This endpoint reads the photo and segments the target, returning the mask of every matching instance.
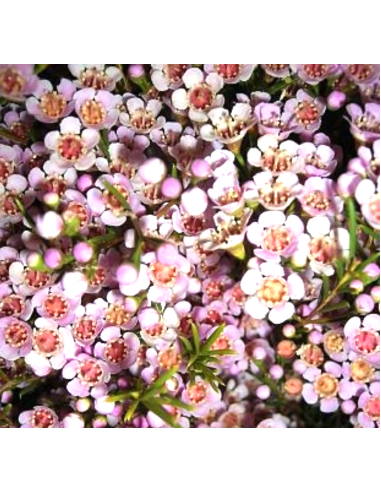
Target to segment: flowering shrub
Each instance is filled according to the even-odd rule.
[[[379,66],[370,64],[242,65],[238,64],[84,65],[0,65],[0,427],[379,427],[380,411],[379,366],[380,336],[379,236],[380,222],[380,145]]]

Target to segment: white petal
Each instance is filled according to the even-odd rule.
[[[324,235],[324,236],[329,234],[331,226],[330,220],[325,216],[320,216],[316,217],[310,218],[307,224],[307,230],[312,237],[315,237],[320,235]]]
[[[181,110],[185,110],[188,106],[188,100],[187,93],[185,89],[181,88],[174,91],[172,95],[172,103],[175,108]]]

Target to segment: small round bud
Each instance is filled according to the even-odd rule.
[[[184,211],[188,214],[192,216],[198,216],[204,213],[207,208],[208,204],[208,196],[204,191],[197,187],[183,193],[181,197],[181,205]]]
[[[191,172],[194,177],[202,179],[211,176],[211,169],[210,165],[206,160],[202,159],[197,159],[192,162],[191,167],[191,169],[190,167]]]
[[[47,239],[54,239],[58,237],[62,233],[64,229],[64,221],[60,215],[53,211],[48,211],[42,216],[37,217],[36,224],[36,231],[42,238]]]
[[[77,413],[72,412],[65,417],[64,418],[62,422],[64,428],[84,428],[85,423],[82,417],[82,416]]]
[[[57,209],[60,203],[60,198],[58,194],[54,192],[47,192],[49,193],[45,193],[43,197],[43,201],[48,207],[53,209]]]
[[[375,303],[380,303],[380,286],[377,285],[377,286],[372,287],[370,294],[371,294],[372,298],[373,299]]]
[[[102,415],[97,415],[99,416],[94,417],[92,421],[92,424],[93,428],[103,428],[107,427],[108,422],[106,417]]]
[[[283,367],[277,364],[271,367],[269,371],[270,375],[273,379],[277,380],[283,377],[284,373]]]
[[[129,76],[133,79],[134,78],[139,78],[143,76],[144,76],[145,72],[144,67],[142,64],[130,64],[127,71]]]
[[[335,90],[328,95],[327,100],[327,105],[330,110],[337,110],[343,107],[346,101],[346,97],[345,93]]]
[[[356,298],[355,303],[355,307],[358,313],[363,314],[368,314],[372,312],[375,306],[375,303],[373,299],[370,295],[366,294],[361,294]]]
[[[263,360],[265,359],[267,354],[265,349],[262,347],[256,347],[253,351],[253,358],[257,360]]]
[[[166,176],[167,172],[167,168],[165,163],[162,159],[158,158],[150,158],[145,161],[139,168],[138,173],[140,177],[145,183],[152,184],[157,184],[162,182]]]
[[[79,191],[84,192],[91,188],[93,185],[93,177],[89,174],[84,174],[78,178],[77,183],[77,187]]]
[[[294,326],[290,324],[285,324],[287,325],[284,325],[282,332],[285,337],[288,338],[292,338],[294,335],[295,337],[296,330]]]
[[[369,276],[369,277],[374,278],[378,277],[380,274],[380,266],[375,263],[371,263],[364,268],[363,273],[364,273]]]
[[[48,248],[44,253],[44,262],[47,267],[54,270],[55,269],[59,268],[62,262],[63,258],[63,254],[59,249],[55,248]]]
[[[84,241],[82,241],[74,245],[73,251],[73,255],[76,261],[77,261],[84,264],[88,263],[93,257],[93,252],[94,254],[93,248],[90,244]]]
[[[303,388],[303,382],[298,378],[291,378],[286,381],[284,385],[284,389],[287,395],[294,397],[301,395]]]
[[[180,180],[176,178],[172,177],[167,177],[162,183],[161,187],[161,191],[164,197],[169,199],[173,199],[179,197],[182,191],[182,186]]]
[[[81,413],[83,413],[89,410],[91,406],[91,400],[88,398],[80,398],[76,401],[75,406],[77,411]]]
[[[342,410],[344,414],[349,415],[353,413],[356,409],[356,405],[354,401],[350,400],[346,400],[341,403],[341,410]]]
[[[310,342],[317,345],[323,342],[323,334],[319,331],[315,330],[311,332],[310,333],[308,337]]]
[[[270,388],[266,385],[262,385],[258,387],[256,391],[256,396],[261,399],[264,400],[268,399],[271,394],[271,392]]]
[[[287,359],[291,358],[295,355],[297,348],[296,344],[290,340],[283,340],[277,344],[277,354],[281,357]]]
[[[120,284],[129,285],[135,283],[138,278],[139,273],[138,272],[135,266],[129,263],[124,263],[119,266],[116,271],[116,276],[117,280]]]
[[[363,282],[359,279],[354,279],[350,282],[349,286],[353,293],[358,294],[362,292],[363,292],[364,286]]]

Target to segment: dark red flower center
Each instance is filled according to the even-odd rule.
[[[5,341],[11,346],[15,348],[19,348],[23,347],[26,342],[28,341],[29,335],[28,331],[27,326],[19,322],[15,322],[5,328],[4,335]]]
[[[44,309],[47,315],[55,319],[62,319],[68,314],[69,310],[69,303],[67,299],[61,294],[52,293],[47,296],[44,301],[43,304]]]
[[[94,386],[101,382],[103,375],[103,370],[100,364],[96,361],[92,359],[88,359],[79,363],[77,371],[78,377],[82,383],[87,386]]]
[[[214,100],[214,96],[213,92],[209,86],[205,84],[201,84],[192,88],[189,92],[189,100],[191,107],[197,110],[206,110],[211,107]]]
[[[60,349],[62,345],[60,339],[59,334],[56,330],[52,329],[41,329],[36,331],[35,332],[33,338],[33,345],[36,351],[42,355],[46,357],[50,357],[56,354]]]
[[[59,154],[67,161],[76,161],[85,154],[86,150],[80,136],[72,134],[66,134],[68,135],[63,135],[60,139],[58,147]]]
[[[380,337],[378,333],[374,331],[368,330],[361,330],[355,335],[354,342],[356,347],[358,351],[366,355],[368,354],[372,354],[378,351],[380,347]]]
[[[123,362],[126,358],[129,352],[129,347],[124,339],[118,338],[120,339],[116,339],[108,341],[106,345],[104,354],[107,360],[113,364],[117,364]]]

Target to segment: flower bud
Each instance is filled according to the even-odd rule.
[[[180,180],[176,178],[172,177],[168,177],[162,182],[161,189],[162,194],[165,198],[172,199],[176,198],[181,195],[182,187]]]
[[[292,338],[294,335],[295,337],[296,330],[294,326],[290,324],[285,324],[287,325],[284,325],[282,332],[285,337],[288,338]]]
[[[372,299],[373,299],[375,303],[380,303],[380,286],[377,285],[377,286],[372,287],[371,292]]]
[[[62,422],[64,428],[84,428],[85,423],[82,417],[82,416],[77,413],[72,412],[65,417],[64,418]]]
[[[157,184],[162,182],[166,176],[167,172],[167,168],[164,161],[159,158],[150,158],[145,161],[139,168],[138,173],[140,177],[145,183],[150,184]]]
[[[256,396],[261,399],[264,400],[268,399],[271,394],[271,392],[270,388],[266,385],[261,385],[257,388],[256,392]]]
[[[130,64],[127,71],[129,76],[129,77],[133,78],[131,79],[139,78],[145,75],[145,73],[144,66],[141,64]]]
[[[103,428],[107,427],[108,422],[106,417],[102,415],[97,415],[97,416],[93,418],[92,423],[93,428]]]
[[[43,201],[49,208],[54,209],[56,210],[58,207],[60,203],[60,198],[58,194],[54,192],[47,192],[49,193],[45,193],[43,197]]]
[[[84,174],[78,178],[77,183],[77,189],[83,193],[85,192],[93,186],[93,177],[89,174]]]
[[[337,110],[343,107],[346,101],[346,96],[343,92],[335,90],[328,95],[327,100],[327,105],[330,110]]]
[[[192,162],[190,169],[193,176],[197,178],[203,179],[208,177],[211,176],[211,169],[210,165],[206,160],[202,159],[197,159]]]
[[[183,193],[181,197],[181,204],[184,211],[188,214],[192,216],[198,216],[204,213],[207,208],[208,204],[208,199],[207,195],[204,191],[197,187]]]
[[[370,277],[373,278],[377,278],[380,274],[380,266],[375,263],[371,263],[364,268],[363,273],[364,273]]]
[[[76,401],[75,406],[77,411],[81,413],[83,413],[89,410],[91,406],[91,400],[88,398],[80,398]]]
[[[292,358],[295,354],[297,347],[295,343],[290,340],[283,340],[277,344],[277,354],[281,357],[287,359]]]
[[[349,415],[353,413],[356,409],[356,405],[354,401],[350,400],[346,400],[341,403],[341,409],[345,415],[346,414]]]
[[[36,222],[36,231],[42,238],[47,239],[54,239],[58,237],[63,232],[64,228],[64,221],[60,215],[53,211],[48,211],[42,216],[37,217]]]
[[[135,266],[129,263],[124,263],[119,266],[116,271],[116,275],[117,281],[121,284],[128,285],[132,284],[136,282],[138,278],[138,274],[139,274]]]
[[[45,272],[49,270],[45,264],[42,256],[41,253],[35,252],[31,252],[27,257],[26,262],[29,268],[36,271]]]
[[[310,342],[317,345],[323,342],[323,334],[319,331],[315,330],[311,332],[310,332],[308,337]]]
[[[351,290],[354,294],[358,294],[362,292],[363,292],[364,286],[363,282],[359,279],[354,279],[350,282],[349,286]]]
[[[368,314],[372,312],[375,306],[375,303],[371,296],[367,294],[360,294],[355,300],[355,307],[358,313],[361,314]]]
[[[77,261],[84,264],[90,262],[93,257],[93,252],[94,254],[93,247],[88,243],[83,241],[76,244],[73,249],[73,255],[76,261]]]
[[[303,389],[303,385],[302,381],[298,378],[291,378],[286,381],[284,385],[284,389],[287,395],[294,397],[300,396],[301,394]]]
[[[54,270],[60,267],[63,259],[63,254],[59,249],[55,248],[48,248],[44,253],[44,257],[43,257],[45,265],[49,268]]]
[[[283,377],[284,371],[281,365],[276,364],[272,366],[269,371],[270,375],[273,379],[277,380]]]

